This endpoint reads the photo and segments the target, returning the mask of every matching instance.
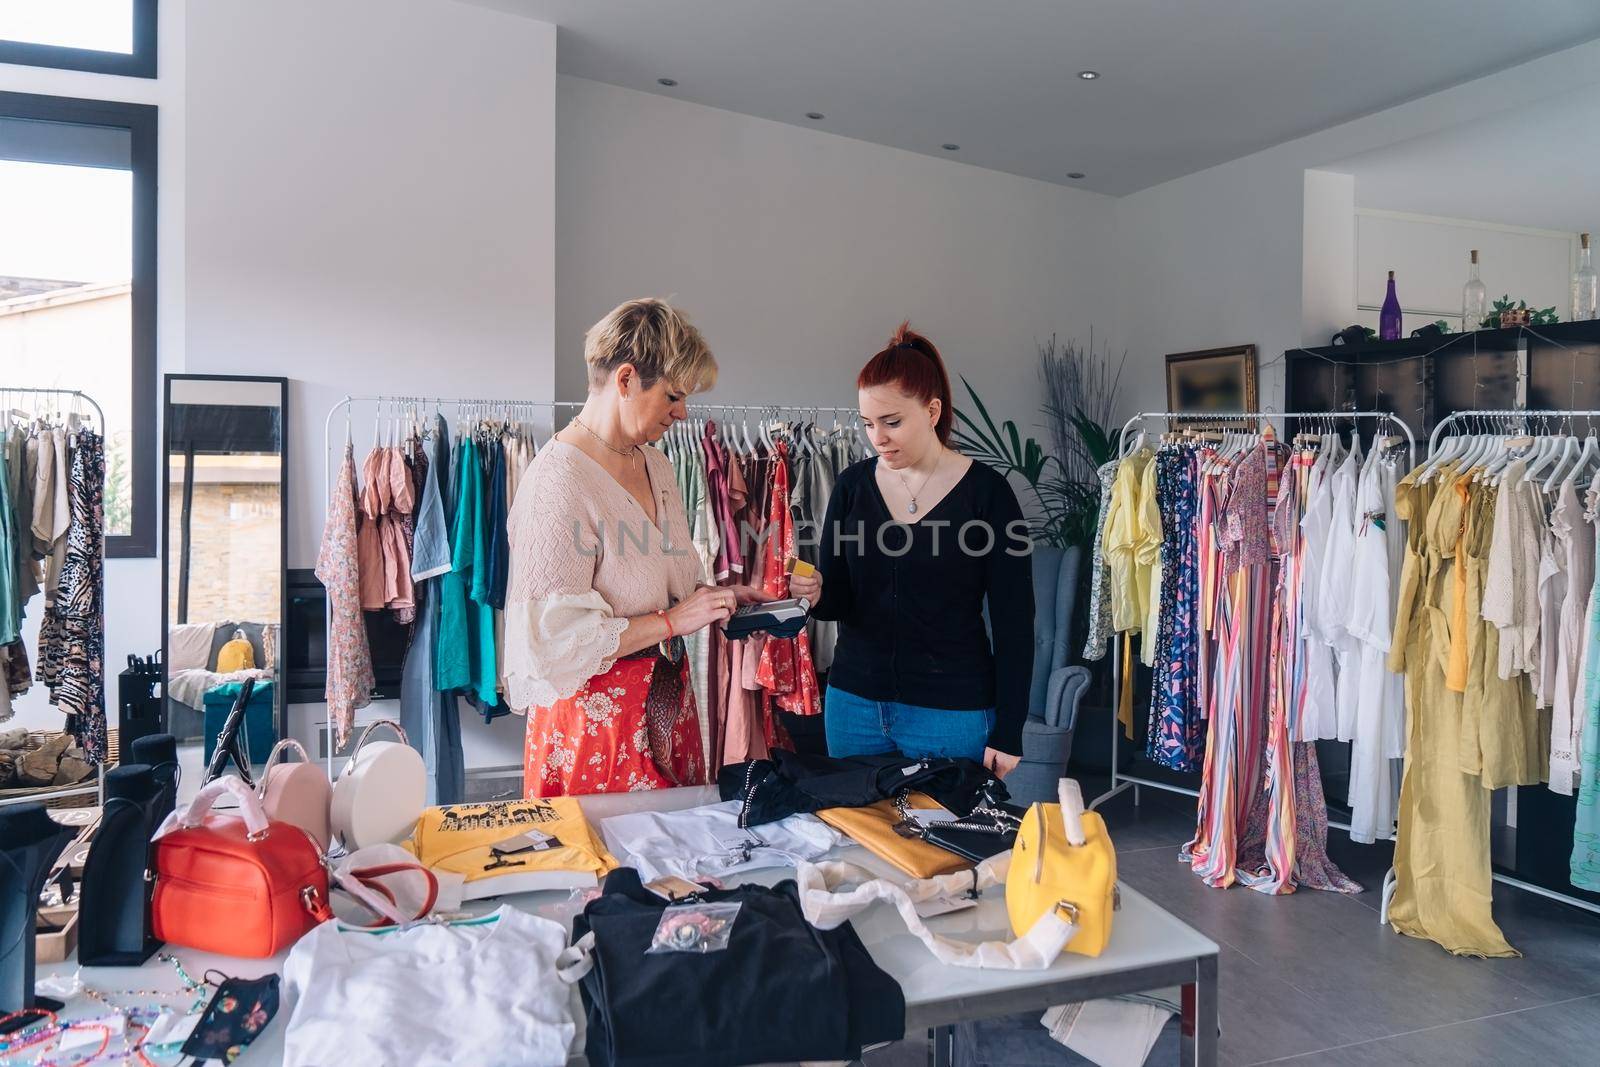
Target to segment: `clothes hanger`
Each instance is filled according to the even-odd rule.
[[[1560,450],[1559,436],[1551,433],[1547,417],[1541,416],[1539,429],[1535,435],[1535,442],[1529,454],[1527,466],[1522,473],[1521,484],[1526,484],[1531,481],[1555,459]]]
[[[1453,433],[1442,442],[1438,450],[1430,455],[1417,479],[1420,484],[1433,480],[1447,463],[1453,462],[1466,453],[1472,441],[1471,428],[1468,417],[1455,424],[1462,427],[1463,433]]]
[[[1570,434],[1571,427],[1569,415],[1564,429],[1568,432],[1564,439],[1561,451],[1550,474],[1540,488],[1546,493],[1553,492],[1579,455],[1580,443],[1576,437]]]
[[[1577,459],[1567,476],[1563,481],[1564,486],[1579,486],[1578,478],[1580,473],[1600,459],[1600,441],[1592,429],[1584,440]],[[1586,480],[1582,485],[1588,485]]]

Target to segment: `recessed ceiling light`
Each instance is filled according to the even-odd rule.
[[[1083,80],[1097,80],[1100,76],[1099,72],[1092,70],[1083,70],[1078,73],[1079,78]]]
[[[824,119],[825,115],[819,112],[807,112],[806,117],[811,120],[816,121]]]
[[[1082,179],[1086,176],[1081,172],[1070,172],[1066,175],[1070,179],[1077,180]]]
[[[959,150],[960,146],[954,143],[946,143],[941,146],[945,151],[955,151]]]
[[[679,83],[675,79],[663,77],[657,79],[658,83],[659,84],[665,87],[676,87]]]

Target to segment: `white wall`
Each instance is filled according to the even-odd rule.
[[[1131,387],[1123,393],[1127,411],[1164,407],[1164,353],[1255,342],[1262,360],[1261,401],[1282,408],[1282,353],[1292,345],[1326,342],[1325,324],[1305,319],[1302,309],[1306,179],[1307,169],[1339,169],[1338,161],[1571,94],[1578,87],[1600,82],[1600,42],[1590,42],[1264,151],[1120,198],[1115,205],[1116,241],[1120,254],[1119,336],[1130,348]]]
[[[1304,344],[1321,344],[1335,331],[1351,324],[1356,305],[1356,254],[1355,181],[1351,175],[1310,169],[1304,175],[1303,249],[1301,286],[1302,316],[1306,335],[1301,339]]]
[[[167,0],[159,6],[159,78],[131,78],[0,63],[0,91],[158,105],[157,352],[159,373],[184,369],[185,278],[183,249],[185,228],[186,60],[185,23],[187,0]],[[148,654],[161,646],[160,566],[157,558],[108,560],[106,566],[106,650],[108,715],[115,721],[116,675],[129,654]],[[62,725],[62,714],[47,702],[42,685],[17,700],[14,724],[34,729],[56,729]],[[23,637],[30,650],[35,650],[42,602],[35,600]],[[155,500],[159,492],[158,479],[142,489]],[[71,383],[94,396],[94,381]]]
[[[1600,123],[1600,96],[1589,83],[1566,93],[1482,119],[1470,119],[1458,127],[1341,161],[1337,167],[1356,176],[1360,207],[1428,214],[1548,230],[1600,233]]]
[[[706,402],[854,405],[856,373],[905,317],[938,343],[950,366],[958,405],[965,401],[957,374],[967,375],[994,414],[1040,435],[1035,344],[1053,332],[1086,340],[1093,326],[1097,342],[1111,332],[1114,317],[1110,198],[564,75],[560,77],[557,107],[557,389],[563,399],[583,396],[582,333],[623,299],[647,295],[670,297],[701,326],[721,366],[720,381]]]
[[[330,404],[347,393],[537,396],[550,394],[554,326],[554,215],[555,29],[551,25],[449,0],[339,0],[207,0],[189,5],[188,301],[187,370],[289,376],[290,567],[313,565],[325,515],[323,425]],[[515,763],[520,746],[520,718],[492,732],[467,728],[468,763]],[[294,709],[294,731],[304,736],[323,709],[317,705]],[[371,441],[370,413],[355,428],[358,451]]]
[[[1569,283],[1578,245],[1575,233],[1518,228],[1476,221],[1358,209],[1355,215],[1356,243],[1353,277],[1358,278],[1356,298],[1361,310],[1347,320],[1375,328],[1386,291],[1387,270],[1395,269],[1397,294],[1403,311],[1403,334],[1441,317],[1460,330],[1461,292],[1470,268],[1470,251],[1480,250],[1481,279],[1487,288],[1490,305],[1503,296],[1524,300],[1535,310],[1553,306],[1562,322],[1569,318],[1570,292]]]
[[[554,189],[555,29],[551,25],[449,0],[413,0],[399,7],[384,0],[209,0],[189,6],[188,369],[195,372],[275,374],[291,377],[291,567],[313,564],[325,509],[321,427],[330,404],[347,393],[535,396],[549,392],[554,323]]]

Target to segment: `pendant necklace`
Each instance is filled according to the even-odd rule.
[[[635,467],[638,453],[638,446],[624,450],[616,447],[585,424],[578,416],[574,416],[572,422],[576,424],[597,441],[613,453],[630,458],[630,468]]]
[[[942,453],[933,470],[924,479],[918,490],[914,493],[910,490],[903,474],[896,472],[909,498],[908,514],[914,515],[918,513],[917,497],[938,470],[942,462]]]

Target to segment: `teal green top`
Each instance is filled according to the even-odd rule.
[[[452,568],[441,576],[439,587],[440,602],[437,632],[435,636],[434,686],[437,691],[444,692],[469,689],[472,683],[467,586],[469,578],[465,571],[470,568],[470,553],[464,561],[460,546],[461,521],[460,502],[464,499],[468,470],[477,466],[470,457],[474,449],[469,441],[462,441],[456,449],[457,472],[451,482],[451,499],[446,506],[453,514]]]
[[[19,533],[16,527],[11,498],[7,431],[0,426],[0,646],[17,640],[20,635],[21,612],[19,603],[20,577],[17,571],[17,539]]]
[[[461,627],[448,634],[454,644],[450,687],[470,690],[487,706],[498,704],[494,611],[490,598],[488,558],[490,530],[486,514],[488,501],[484,489],[484,476],[476,443],[469,437],[459,445],[457,475],[458,494],[453,531],[452,568],[446,578],[446,605],[455,597],[459,606]],[[441,618],[441,641],[447,635],[443,634],[449,613]],[[451,578],[457,589],[450,593]],[[466,670],[460,669],[464,657]]]
[[[1600,699],[1600,624],[1600,595],[1590,600],[1585,674],[1581,681],[1583,698],[1577,710],[1580,714],[1587,710],[1580,741],[1579,772],[1579,789],[1574,830],[1574,841],[1570,864],[1572,884],[1580,888],[1600,893],[1600,713],[1595,710]],[[1596,560],[1600,565],[1600,540],[1596,541]]]

